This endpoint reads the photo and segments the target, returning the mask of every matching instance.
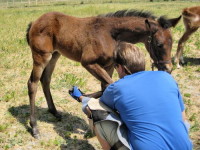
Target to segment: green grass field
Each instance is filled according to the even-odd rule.
[[[65,150],[78,149],[89,150],[94,149],[99,150],[101,148],[96,138],[92,137],[87,124],[87,120],[81,110],[81,105],[71,99],[67,92],[70,86],[77,85],[83,89],[83,91],[88,93],[100,89],[100,85],[98,81],[91,76],[79,63],[61,57],[57,64],[54,74],[53,74],[51,87],[54,100],[56,107],[63,116],[63,121],[57,121],[52,115],[48,113],[45,99],[40,85],[38,89],[36,102],[37,110],[38,124],[41,134],[41,139],[37,140],[32,137],[30,133],[29,118],[29,102],[27,90],[27,83],[32,67],[32,58],[30,49],[26,42],[25,36],[27,25],[44,13],[52,11],[57,11],[79,17],[83,17],[92,16],[105,13],[112,12],[123,9],[139,9],[151,11],[157,16],[166,15],[170,18],[179,16],[183,8],[187,7],[200,5],[200,2],[145,2],[125,2],[127,3],[79,4],[57,4],[29,7],[18,8],[0,9],[0,97],[0,150],[14,150],[18,149],[23,150],[33,149],[38,150],[47,150],[58,149]],[[186,59],[187,63],[183,68],[174,70],[172,74],[178,83],[186,105],[186,114],[191,126],[190,135],[194,145],[194,150],[200,150],[200,60],[200,42],[199,40],[200,34],[198,30],[188,41],[185,47],[184,55]],[[182,19],[177,26],[172,30],[174,42],[172,54],[173,56],[176,50],[178,41],[184,31]],[[141,43],[137,45],[145,52],[147,64],[150,62],[149,56]],[[150,65],[146,68],[150,71]],[[116,73],[113,78],[117,79]]]

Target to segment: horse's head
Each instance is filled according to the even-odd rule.
[[[154,62],[152,65],[158,68],[158,70],[163,70],[168,72],[171,73],[172,69],[171,55],[172,43],[173,43],[172,38],[171,32],[170,32],[169,28],[177,26],[176,25],[181,17],[180,17],[173,19],[165,19],[164,17],[160,17],[156,22],[152,22],[146,19],[145,22],[147,28],[148,34],[149,34],[145,45],[149,52],[151,57],[152,58]]]

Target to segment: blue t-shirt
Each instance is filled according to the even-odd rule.
[[[177,84],[171,75],[163,71],[140,71],[142,72],[135,73],[131,75],[128,75],[108,86],[100,99],[101,101],[111,108],[118,111],[123,121],[126,125],[128,129],[128,135],[132,149],[137,150],[192,150],[192,145],[190,139],[189,141],[188,133],[182,118],[182,111],[184,110],[184,106],[182,98],[180,93]]]

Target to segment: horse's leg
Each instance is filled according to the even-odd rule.
[[[183,53],[183,48],[185,43],[189,38],[192,34],[193,33],[199,28],[186,28],[186,30],[183,35],[180,39],[178,43],[177,51],[175,57],[174,61],[177,63],[177,68],[180,68],[180,60],[182,64],[184,64]]]
[[[103,92],[110,83],[109,84],[105,82],[101,82],[101,89],[102,91],[96,93],[98,99],[98,97],[100,97],[103,93]],[[114,68],[112,64],[111,66],[104,68],[109,75],[111,79],[114,71]],[[93,94],[95,94],[94,92]]]
[[[114,66],[112,65],[110,66],[105,68],[106,72],[108,73],[111,78],[112,78],[112,77],[114,70]],[[104,82],[103,83],[102,81],[101,86],[102,91],[106,90],[105,89],[109,84]]]
[[[37,127],[37,125],[35,113],[36,113],[35,108],[35,100],[38,84],[39,81],[42,75],[44,69],[51,58],[52,57],[51,53],[38,54],[38,53],[33,52],[33,67],[31,75],[28,81],[28,91],[30,103],[30,124],[32,128],[33,135],[35,138],[39,138],[39,131]]]
[[[113,81],[109,74],[107,73],[105,69],[104,69],[98,64],[88,64],[86,65],[82,64],[86,69],[87,70],[95,77],[100,81],[101,81],[102,85],[107,85],[113,83]],[[99,92],[87,95],[86,96],[97,98],[99,98],[102,94],[103,91],[101,91]]]
[[[52,55],[52,57],[48,64],[44,70],[42,76],[40,80],[42,84],[43,91],[45,95],[46,100],[48,105],[49,111],[50,112],[57,118],[60,120],[61,118],[61,116],[57,111],[53,102],[52,96],[50,91],[50,87],[51,77],[55,67],[56,63],[60,56],[61,55],[57,52],[54,52]]]

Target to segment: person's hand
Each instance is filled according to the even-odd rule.
[[[79,98],[83,95],[82,91],[79,91],[81,90],[77,88],[79,87],[73,86],[72,89],[69,90],[69,94],[76,100],[79,102],[80,102],[80,99]]]

